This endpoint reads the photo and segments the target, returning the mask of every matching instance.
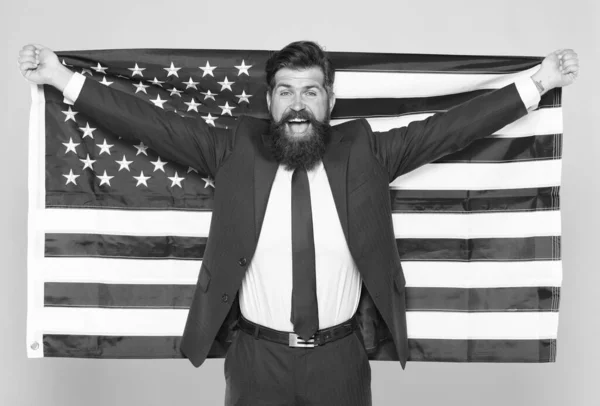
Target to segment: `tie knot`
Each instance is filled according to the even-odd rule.
[[[293,184],[300,183],[305,184],[303,183],[308,183],[308,177],[306,168],[303,166],[295,169],[292,175],[292,182]]]

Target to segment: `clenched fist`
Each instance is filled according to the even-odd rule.
[[[540,69],[531,77],[538,86],[542,94],[549,90],[554,88],[567,86],[573,83],[579,75],[579,62],[578,55],[571,49],[561,49],[550,54],[542,61]]]
[[[31,82],[37,84],[48,84],[53,86],[62,91],[68,82],[73,73],[59,62],[57,55],[51,50],[40,45],[34,45],[30,44],[23,47],[19,53],[18,61],[20,70],[23,76]]]

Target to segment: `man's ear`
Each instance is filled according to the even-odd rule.
[[[271,94],[270,90],[267,90],[266,95],[266,99],[268,108],[270,111],[271,99]]]

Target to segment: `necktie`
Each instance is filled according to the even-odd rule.
[[[306,170],[302,167],[295,170],[292,176],[292,240],[293,274],[292,302],[291,321],[297,334],[306,341],[318,330],[318,312],[316,290],[315,254],[312,217],[309,183]]]

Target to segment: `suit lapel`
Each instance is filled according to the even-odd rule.
[[[267,135],[262,135],[261,139],[258,143],[258,152],[255,156],[254,173],[254,188],[255,236],[257,242],[258,240],[264,218],[271,188],[278,168],[278,164],[270,152],[267,142]]]
[[[348,243],[348,225],[347,202],[347,165],[349,154],[349,149],[350,143],[345,141],[342,134],[333,129],[330,143],[323,158],[323,163],[325,168],[332,193],[342,228]]]

